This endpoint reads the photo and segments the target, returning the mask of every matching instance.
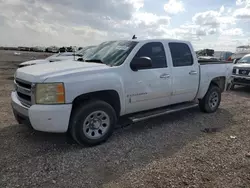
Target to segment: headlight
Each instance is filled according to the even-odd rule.
[[[40,83],[42,84],[37,84],[36,87],[35,98],[36,104],[61,104],[65,103],[65,95],[64,84],[62,83]]]

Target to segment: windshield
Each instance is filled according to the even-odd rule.
[[[63,52],[65,53],[61,53],[57,56],[72,56],[73,54],[73,52]]]
[[[247,56],[242,58],[236,63],[246,63],[250,64],[250,56]]]
[[[76,51],[75,55],[78,56],[82,56],[86,54],[87,53],[88,53],[92,51],[97,47],[95,46],[88,46],[86,47],[85,47],[80,50]]]
[[[97,46],[93,53],[85,56],[85,61],[96,61],[101,62],[108,65],[113,66],[118,66],[122,64],[138,42],[132,41],[111,41],[107,42],[104,42]]]

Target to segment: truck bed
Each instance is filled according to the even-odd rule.
[[[198,63],[201,65],[214,64],[233,64],[233,62],[229,61],[222,61],[208,60],[200,59],[199,61],[198,59]]]
[[[209,87],[210,81],[213,78],[220,77],[224,76],[226,79],[226,81],[228,81],[232,74],[232,70],[234,65],[232,62],[224,61],[205,60],[198,60],[198,62],[200,65],[200,86],[198,96],[198,98],[204,96],[206,92],[208,87]],[[224,83],[226,84],[228,83]],[[226,89],[226,85],[225,86]]]

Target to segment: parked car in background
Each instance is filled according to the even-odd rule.
[[[46,52],[57,53],[59,52],[59,48],[55,46],[51,46],[45,49]]]
[[[31,51],[38,52],[45,52],[46,47],[45,49],[45,47],[35,46],[37,47],[33,47],[32,46]]]
[[[59,61],[68,60],[83,60],[85,56],[86,55],[92,53],[95,48],[95,46],[86,46],[88,47],[84,47],[80,50],[76,52],[70,52],[58,53],[48,57],[44,59],[35,60],[27,61],[22,63],[18,66],[19,68],[31,65],[43,64],[46,63]]]
[[[20,51],[30,51],[30,47],[19,46],[18,49]]]
[[[213,56],[217,59],[222,61],[226,61],[230,60],[230,56],[231,57],[233,53],[228,51],[215,51]]]
[[[17,69],[14,77],[15,89],[11,94],[12,106],[16,120],[20,123],[29,124],[36,130],[47,132],[63,133],[68,131],[77,143],[87,145],[97,145],[107,140],[111,135],[118,120],[126,120],[133,123],[166,114],[199,106],[203,112],[212,113],[218,109],[221,99],[221,93],[227,88],[228,80],[232,72],[231,65],[227,63],[217,62],[210,60],[197,60],[196,55],[190,42],[185,41],[164,39],[158,40],[129,40],[104,42],[96,47],[93,54],[86,55],[83,62],[68,60],[58,63],[50,63]]]
[[[236,47],[236,52],[233,54],[232,54],[231,58],[234,64],[235,64],[243,57],[248,54],[250,54],[250,46],[248,45],[243,45],[245,46],[240,46]]]
[[[250,86],[250,54],[243,56],[234,66],[233,69],[232,79],[233,77],[232,84],[231,88],[232,88],[233,90],[235,85]]]

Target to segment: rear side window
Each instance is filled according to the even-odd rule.
[[[190,49],[188,45],[184,43],[169,43],[169,46],[172,58],[174,68],[175,67],[185,66],[189,66],[193,65],[193,57]]]
[[[151,58],[152,62],[152,68],[162,68],[167,67],[166,57],[164,48],[162,43],[158,42],[151,42],[142,46],[135,56],[137,58],[145,56]]]

